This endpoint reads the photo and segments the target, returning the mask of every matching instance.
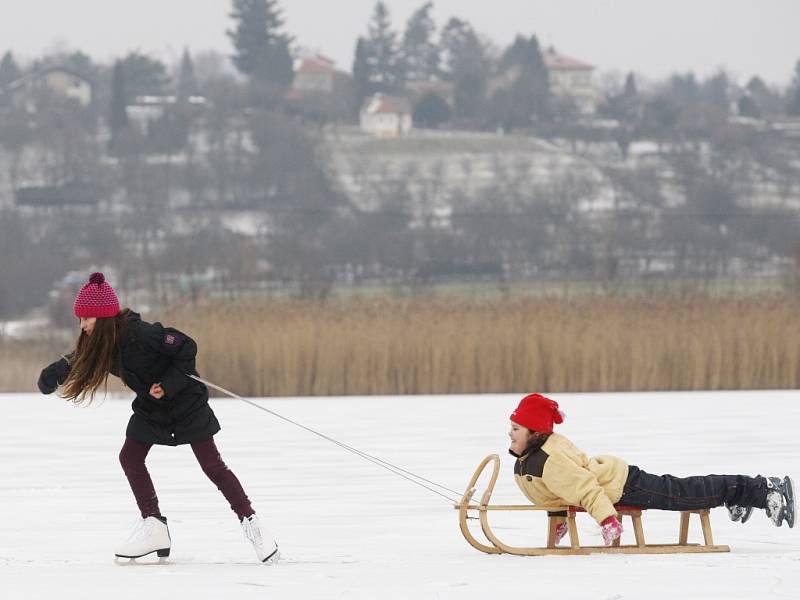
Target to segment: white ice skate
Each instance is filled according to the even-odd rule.
[[[730,519],[735,522],[741,522],[742,524],[746,523],[749,519],[753,511],[753,506],[748,506],[730,505],[725,507],[728,509]]]
[[[137,522],[127,539],[115,548],[115,557],[134,559],[155,552],[159,558],[168,557],[170,553],[171,543],[166,517],[160,517],[150,516]]]
[[[259,520],[256,513],[243,519],[241,523],[245,538],[251,542],[258,558],[263,563],[269,565],[277,563],[280,557],[278,547],[272,535],[265,529],[261,527]]]
[[[792,479],[787,476],[782,480],[778,477],[767,477],[767,487],[768,491],[765,510],[768,517],[773,524],[780,527],[785,521],[790,528],[794,527],[795,507],[795,502]]]

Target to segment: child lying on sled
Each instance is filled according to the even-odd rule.
[[[670,475],[652,475],[614,456],[588,457],[564,436],[553,432],[553,425],[562,423],[564,416],[556,402],[539,394],[532,394],[523,398],[511,416],[510,453],[517,458],[514,469],[516,482],[526,497],[535,504],[580,506],[600,524],[604,544],[609,545],[622,534],[623,529],[614,506],[617,502],[622,505],[676,511],[706,509],[725,504],[733,521],[747,522],[754,508],[764,509],[773,524],[780,527],[785,520],[790,528],[794,525],[795,505],[792,480],[788,478],[735,475],[711,475],[680,478]],[[561,523],[556,532],[556,544],[567,531],[566,524]]]

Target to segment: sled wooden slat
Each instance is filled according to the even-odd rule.
[[[612,546],[585,546],[580,543],[576,521],[576,514],[584,509],[569,506],[491,505],[490,501],[499,473],[500,462],[498,454],[489,454],[477,467],[460,502],[453,507],[459,511],[459,524],[462,533],[469,544],[482,552],[493,554],[504,553],[529,556],[556,555],[584,555],[596,553],[617,554],[653,554],[730,552],[728,545],[714,545],[708,509],[681,512],[678,536],[678,543],[646,544],[641,518],[643,509],[618,505],[617,510],[622,522],[626,516],[632,521],[635,544],[622,544],[618,538]],[[509,545],[498,538],[488,522],[490,511],[545,511],[549,513],[545,547],[517,547]],[[691,514],[699,514],[704,543],[688,543],[689,522]],[[489,481],[479,503],[472,500],[476,490],[475,485],[490,462],[493,466]],[[489,544],[482,543],[471,532],[468,525],[469,511],[477,511],[482,531]],[[555,540],[557,524],[566,522],[569,536],[569,546],[556,546]]]
[[[546,511],[550,512],[565,511],[569,508],[565,506],[547,507],[532,505],[493,505],[471,504],[464,507],[470,510],[484,510],[493,511],[497,510],[510,511]],[[454,505],[456,508],[461,508],[461,503]]]

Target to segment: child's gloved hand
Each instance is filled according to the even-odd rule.
[[[557,525],[555,533],[555,545],[558,545],[559,543],[564,537],[568,531],[568,527],[566,522],[562,522]]]
[[[49,394],[54,392],[59,385],[64,382],[69,374],[70,370],[69,364],[64,357],[43,369],[37,382],[38,387],[43,394]]]
[[[623,531],[623,526],[617,518],[613,516],[609,516],[601,522],[601,531],[605,546],[609,546],[620,536]]]

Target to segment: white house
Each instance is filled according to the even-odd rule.
[[[360,113],[360,125],[363,130],[377,137],[392,138],[401,136],[409,132],[412,127],[412,110],[408,98],[400,96],[392,96],[378,93],[364,99]]]
[[[310,93],[318,93],[329,94],[334,91],[334,83],[337,71],[336,70],[334,61],[318,54],[314,56],[301,59],[296,63],[294,78],[290,89],[298,95]]]
[[[556,52],[551,46],[542,56],[548,75],[549,84],[551,93],[557,97],[568,98],[574,101],[579,111],[583,114],[590,114],[595,113],[597,94],[592,85],[591,78],[594,67],[590,65]]]
[[[15,81],[11,82],[6,88],[6,93],[10,94],[14,102],[24,106],[33,107],[32,98],[36,90],[45,89],[57,95],[75,100],[83,107],[91,105],[93,91],[91,81],[67,68],[56,66],[50,66],[24,75]]]
[[[175,106],[180,102],[176,96],[170,95],[168,96],[136,96],[134,100],[126,105],[125,110],[130,124],[142,134],[146,135],[151,124],[157,122],[164,114],[167,109]],[[184,106],[188,106],[194,108],[198,107],[202,108],[207,106],[208,102],[206,98],[202,96],[190,96],[185,101]]]

